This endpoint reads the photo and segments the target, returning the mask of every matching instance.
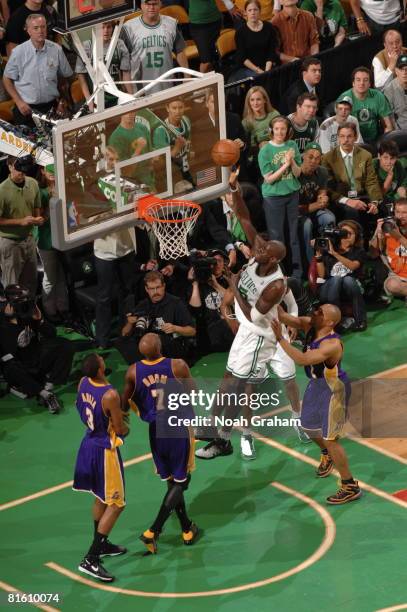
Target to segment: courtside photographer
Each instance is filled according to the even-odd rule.
[[[191,352],[191,343],[189,339],[194,337],[196,333],[192,318],[185,303],[178,297],[167,292],[164,275],[157,271],[149,271],[144,278],[144,285],[148,297],[135,304],[134,296],[130,296],[126,301],[127,322],[122,329],[121,336],[114,344],[129,365],[142,358],[138,350],[138,345],[142,336],[149,332],[160,334],[164,354],[169,357],[188,359]]]
[[[225,252],[216,249],[205,252],[192,251],[190,257],[191,267],[188,273],[188,278],[191,284],[190,291],[189,305],[192,313],[196,320],[197,328],[197,343],[199,352],[203,354],[228,350],[233,342],[234,335],[221,314],[221,306],[224,295],[229,285],[226,273],[227,266],[229,259]]]
[[[73,344],[68,340],[56,336],[56,331],[53,325],[44,320],[41,312],[27,288],[15,284],[6,286],[4,294],[4,306],[0,326],[0,357],[2,372],[7,383],[29,397],[37,397],[40,404],[46,406],[51,414],[59,413],[60,407],[57,397],[53,392],[54,386],[66,383],[71,369],[72,361],[75,350]]]

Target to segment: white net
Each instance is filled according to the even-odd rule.
[[[188,233],[192,230],[201,211],[200,206],[196,203],[179,200],[172,200],[161,203],[151,204],[146,210],[146,216],[151,223],[154,232],[158,239],[160,248],[159,255],[163,260],[179,258],[189,254],[187,243]]]

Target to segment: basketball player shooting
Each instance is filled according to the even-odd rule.
[[[218,396],[227,399],[226,407],[220,401],[212,411],[213,416],[220,416],[224,409],[226,419],[233,419],[239,414],[240,406],[230,404],[230,394],[234,392],[238,396],[245,392],[246,385],[254,382],[261,383],[273,372],[283,383],[295,417],[299,418],[300,408],[299,393],[295,378],[295,363],[278,346],[270,323],[277,315],[277,307],[283,299],[286,292],[286,281],[279,264],[286,254],[285,246],[281,242],[264,240],[257,232],[251,222],[248,210],[242,198],[236,172],[231,174],[229,183],[235,211],[253,251],[253,257],[242,270],[240,275],[231,275],[229,283],[235,298],[235,312],[240,325],[230,351],[225,373]],[[230,440],[232,427],[224,426],[210,443],[195,453],[198,458],[209,459],[231,454],[233,450]]]

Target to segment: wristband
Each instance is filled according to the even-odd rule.
[[[232,187],[230,183],[229,185],[229,189],[231,193],[235,193],[239,191],[239,186],[235,186],[237,187],[234,189]]]

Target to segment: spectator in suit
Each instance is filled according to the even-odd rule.
[[[307,57],[302,61],[301,68],[302,78],[294,82],[289,88],[283,97],[285,104],[285,109],[287,113],[295,113],[297,101],[300,95],[304,93],[309,93],[318,94],[318,87],[317,87],[321,80],[322,69],[320,59],[312,57]],[[323,103],[319,97],[319,108],[322,109]]]
[[[407,102],[406,98],[407,84],[407,54],[403,54],[398,57],[395,70],[396,76],[384,89],[384,93],[391,105],[394,112],[394,119],[396,128],[400,130],[407,130]]]
[[[367,223],[367,216],[376,216],[378,212],[378,203],[382,198],[382,192],[374,168],[371,154],[365,150],[355,145],[357,134],[355,123],[346,123],[338,128],[338,139],[339,145],[324,156],[322,163],[328,170],[329,177],[328,182],[331,200],[335,205],[335,214],[345,219],[356,220],[362,224]]]
[[[314,16],[307,12],[297,8],[297,4],[298,0],[281,0],[283,9],[275,15],[272,20],[272,24],[278,29],[281,43],[280,48],[280,58],[282,62],[290,62],[311,55],[316,55],[319,51],[319,37]]]
[[[387,30],[383,36],[384,49],[375,55],[372,64],[374,75],[374,83],[376,88],[382,90],[395,78],[396,74],[395,70],[397,61],[401,54],[407,54],[407,48],[403,47],[401,34],[396,30]]]

